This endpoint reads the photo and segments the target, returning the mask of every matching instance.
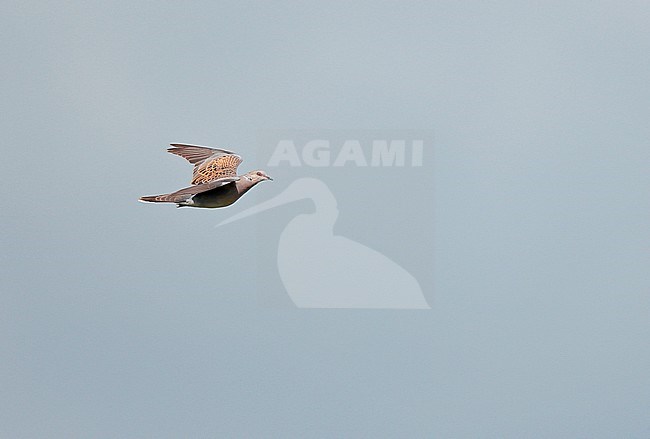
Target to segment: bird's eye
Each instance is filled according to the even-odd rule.
[[[261,172],[257,172],[258,177],[259,176],[262,176],[262,173]]]

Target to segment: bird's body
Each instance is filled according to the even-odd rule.
[[[238,181],[229,183],[208,191],[199,193],[192,197],[188,202],[192,204],[179,203],[179,207],[187,206],[190,205],[194,207],[215,208],[225,207],[234,203],[250,189],[253,185],[244,186],[244,181],[240,180]]]
[[[193,185],[168,194],[141,197],[139,201],[159,203],[175,203],[179,207],[216,208],[229,206],[235,202],[260,181],[272,180],[263,170],[252,171],[240,176],[236,175],[237,166],[241,163],[242,159],[231,151],[194,145],[180,144],[173,144],[167,151],[185,158],[194,165],[192,184]]]

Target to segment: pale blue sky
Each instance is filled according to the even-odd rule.
[[[0,438],[266,437],[643,438],[650,437],[650,274],[650,173],[650,57],[650,8],[647,2],[344,2],[41,2],[9,0],[0,7],[2,70],[0,127],[6,143],[0,166],[5,205],[0,210],[0,277]],[[163,151],[170,141],[205,143],[232,148],[246,156],[245,170],[256,167],[257,130],[289,128],[336,129],[423,129],[435,131],[434,199],[404,198],[434,220],[431,310],[424,312],[299,310],[258,306],[256,279],[257,233],[217,234],[212,227],[224,214],[140,205],[137,196],[180,188],[188,178],[186,165]],[[364,243],[383,232],[382,224],[347,215],[339,226],[347,235]],[[236,213],[282,185],[264,187],[231,209]],[[399,254],[398,243],[385,247]]]

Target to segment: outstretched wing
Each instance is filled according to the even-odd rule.
[[[172,148],[168,148],[168,152],[178,155],[186,159],[192,164],[194,164],[193,177],[191,183],[195,185],[206,183],[223,178],[237,177],[237,168],[242,161],[241,157],[233,152],[228,150],[195,145],[183,144],[171,144]]]
[[[140,197],[140,201],[151,202],[159,202],[182,203],[192,198],[193,196],[239,180],[239,177],[228,177],[202,184],[195,185],[181,189],[172,193],[168,194],[149,196]]]

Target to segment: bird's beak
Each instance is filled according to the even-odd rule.
[[[274,179],[267,175],[266,178],[267,176],[267,180],[273,181]]]

